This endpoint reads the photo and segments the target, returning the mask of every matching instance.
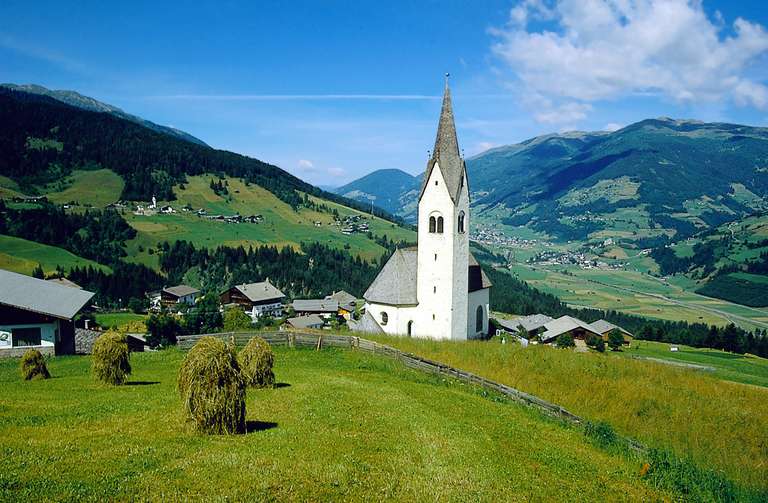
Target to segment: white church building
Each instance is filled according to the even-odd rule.
[[[397,250],[388,261],[365,293],[366,317],[371,318],[387,334],[460,340],[477,338],[488,332],[489,294],[491,283],[469,250],[470,209],[466,167],[458,146],[449,87],[447,80],[445,88],[435,145],[425,173],[418,201],[418,245],[414,248]]]

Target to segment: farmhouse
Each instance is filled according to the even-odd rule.
[[[338,301],[339,305],[338,313],[348,320],[355,310],[357,302],[357,298],[353,295],[343,290],[341,290],[325,297],[326,300],[334,300]]]
[[[468,183],[465,163],[459,150],[447,78],[435,145],[425,173],[418,201],[418,247],[411,249],[397,249],[365,293],[366,309],[385,333],[411,336],[461,340],[481,337],[488,332],[489,294],[491,283],[469,251],[469,237],[470,216]]]
[[[309,314],[311,315],[300,316],[286,319],[285,325],[289,328],[298,329],[319,329],[323,327],[324,323],[324,319],[316,314]]]
[[[94,293],[84,290],[61,285],[0,269],[0,347],[0,356],[21,356],[28,348],[36,348],[47,354],[75,354],[74,325],[74,318],[90,301]]]
[[[292,307],[297,315],[304,315],[315,314],[327,318],[338,315],[339,313],[339,301],[334,299],[297,299],[292,302]]]
[[[160,291],[160,301],[163,306],[170,306],[180,304],[194,305],[200,292],[198,289],[185,285],[177,285],[179,286],[167,287]]]
[[[232,304],[236,304],[242,307],[245,312],[251,316],[253,320],[265,315],[275,317],[280,317],[283,313],[283,303],[285,296],[282,292],[270,283],[268,279],[266,281],[256,283],[237,285],[233,286],[224,292],[220,294],[220,301],[222,305]]]
[[[624,329],[605,320],[602,319],[592,323],[591,326],[596,332],[602,335],[603,339],[607,341],[609,333],[615,330],[619,330],[622,334],[624,338],[624,344],[630,344],[631,340],[634,338],[633,334]]]
[[[524,329],[528,339],[535,338],[545,331],[545,325],[554,319],[544,314],[535,314],[510,320],[500,319],[496,320],[498,327],[496,333],[499,335],[506,333],[519,336]]]
[[[589,334],[600,337],[602,336],[592,328],[592,326],[583,321],[573,317],[565,315],[549,322],[544,325],[545,331],[541,333],[540,338],[543,343],[555,343],[559,337],[566,334],[570,334],[577,342],[577,346],[586,346],[585,339]]]

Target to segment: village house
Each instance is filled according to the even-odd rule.
[[[583,321],[573,317],[565,315],[549,322],[545,324],[545,331],[541,333],[540,338],[541,342],[548,344],[556,343],[559,338],[566,334],[570,334],[573,338],[577,348],[586,348],[586,338],[590,335],[601,337],[603,336],[593,329],[591,325]]]
[[[0,269],[0,347],[0,356],[21,356],[28,348],[35,348],[48,355],[75,354],[74,318],[90,301],[94,293]]]
[[[341,290],[325,297],[326,300],[335,300],[339,302],[338,314],[349,320],[355,311],[357,303],[357,298],[353,295],[343,290]]]
[[[526,339],[535,339],[546,330],[545,325],[554,319],[550,317],[542,314],[535,314],[517,318],[511,320],[501,319],[495,320],[498,325],[495,335],[509,334],[519,336],[524,335]]]
[[[607,343],[609,334],[614,330],[619,330],[622,334],[624,338],[623,344],[630,344],[634,337],[634,335],[623,328],[619,326],[613,324],[605,320],[601,319],[597,321],[592,323],[591,326],[596,332],[600,334]]]
[[[283,327],[295,329],[319,329],[323,328],[325,321],[323,318],[316,314],[312,314],[308,315],[288,318]]]
[[[254,321],[261,316],[281,317],[283,314],[283,303],[285,296],[282,292],[270,283],[268,279],[266,281],[256,283],[236,285],[232,287],[220,294],[220,301],[222,305],[235,304],[240,306]]]
[[[418,199],[417,248],[397,249],[364,294],[366,312],[371,314],[381,329],[387,334],[459,340],[481,338],[488,333],[489,297],[491,283],[469,250],[470,204],[466,166],[458,144],[447,77],[434,149],[428,162]]]
[[[327,319],[339,315],[339,301],[334,299],[295,299],[291,305],[294,311],[298,315],[304,315],[315,314]]]
[[[178,285],[176,286],[163,288],[160,292],[160,303],[164,306],[172,306],[178,304],[194,305],[197,300],[200,291],[193,287],[186,285]]]

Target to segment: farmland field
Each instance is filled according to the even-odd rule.
[[[606,421],[618,431],[653,446],[670,446],[681,456],[690,457],[697,464],[724,472],[727,476],[744,484],[768,491],[768,431],[764,422],[768,414],[768,388],[723,381],[724,373],[738,373],[743,380],[762,380],[768,361],[764,360],[752,364],[759,370],[740,370],[732,364],[720,375],[648,361],[630,359],[611,353],[579,353],[541,345],[524,348],[514,344],[505,345],[485,342],[446,342],[382,336],[375,339],[403,350],[454,366],[503,383],[561,405],[576,414],[595,420]],[[726,358],[731,355],[713,351],[707,358]]]
[[[119,200],[125,183],[118,174],[108,169],[100,169],[98,170],[76,170],[60,182],[40,189],[49,200],[58,204],[64,204],[74,201],[84,206],[89,205],[100,208]]]
[[[247,400],[248,434],[236,436],[202,436],[184,428],[174,382],[183,353],[175,350],[132,355],[133,374],[128,386],[114,387],[96,384],[89,375],[89,357],[58,357],[48,361],[54,378],[48,381],[20,382],[15,360],[0,361],[0,447],[5,465],[0,474],[0,499],[8,501],[47,500],[218,500],[407,500],[474,501],[547,500],[551,501],[664,500],[682,496],[655,487],[640,476],[641,460],[597,446],[577,428],[546,418],[534,410],[498,399],[493,401],[472,388],[405,369],[396,362],[354,352],[327,350],[321,352],[276,348],[276,377],[281,386],[268,390],[249,390]]]
[[[65,271],[75,267],[84,267],[91,266],[107,270],[108,268],[90,260],[77,256],[64,249],[10,236],[0,234],[0,268],[29,275],[39,264],[46,273],[52,273],[56,271],[56,265],[61,266]]]

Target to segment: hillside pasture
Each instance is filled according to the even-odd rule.
[[[404,368],[395,361],[345,350],[316,351],[275,348],[277,388],[247,391],[247,435],[209,436],[196,434],[184,427],[174,383],[183,354],[175,350],[132,354],[133,373],[128,385],[115,387],[97,384],[89,374],[90,357],[57,357],[48,361],[53,380],[22,383],[14,360],[0,360],[0,448],[6,465],[0,473],[0,500],[265,500],[290,501],[369,500],[452,501],[569,501],[664,500],[682,496],[654,488],[640,476],[641,461],[598,447],[578,429],[547,418],[535,410],[483,395],[476,389]]]
[[[125,184],[122,178],[112,170],[106,169],[96,170],[74,170],[71,175],[56,183],[40,188],[40,192],[46,195],[49,200],[58,204],[64,204],[75,202],[82,206],[90,205],[98,208],[102,208],[119,200]]]
[[[47,245],[15,237],[0,234],[0,268],[30,275],[39,263],[46,274],[55,272],[57,265],[66,271],[74,267],[86,267],[90,266],[104,270],[110,270],[106,267],[90,260],[77,256],[62,248]]]
[[[725,381],[710,373],[647,361],[630,359],[611,353],[581,353],[540,345],[522,348],[518,345],[483,342],[457,342],[381,336],[374,338],[379,342],[492,379],[558,404],[576,414],[593,421],[605,421],[619,432],[654,447],[671,447],[681,456],[690,457],[696,464],[725,473],[731,479],[752,487],[768,490],[768,435],[765,420],[768,415],[768,388]]]

